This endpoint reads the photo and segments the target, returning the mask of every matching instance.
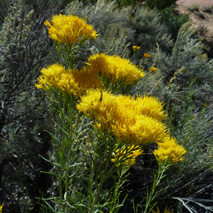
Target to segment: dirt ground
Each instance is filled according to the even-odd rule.
[[[190,18],[192,21],[192,27],[202,29],[208,41],[213,39],[213,0],[178,0],[177,2],[178,6],[177,8],[180,13],[185,13],[189,14]],[[193,11],[189,11],[188,8],[193,5],[197,5],[198,6],[198,10]],[[211,10],[208,12],[206,12],[206,8],[208,8]]]
[[[178,5],[183,5],[181,6],[187,7],[193,5],[197,5],[201,8],[210,7],[208,6],[213,6],[213,0],[179,0],[177,1]]]

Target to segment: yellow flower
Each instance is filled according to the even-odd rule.
[[[157,68],[155,67],[150,67],[149,69],[151,73],[155,73],[157,70]]]
[[[97,74],[95,73],[87,67],[83,67],[80,71],[78,70],[65,69],[62,65],[57,64],[53,64],[41,70],[42,75],[38,77],[38,83],[34,85],[39,89],[43,89],[46,90],[50,88],[51,87],[62,90],[63,91],[69,94],[73,94],[74,96],[78,97],[88,89],[103,88],[102,83]]]
[[[35,85],[38,89],[42,89],[46,91],[48,91],[50,88],[48,84],[45,80],[43,76],[39,76],[37,80],[38,82],[39,83],[35,83]]]
[[[139,46],[134,45],[133,48],[132,46],[133,51],[137,51],[141,49]]]
[[[127,166],[131,167],[132,166],[136,163],[136,159],[138,156],[143,154],[143,150],[140,149],[140,147],[131,145],[130,147],[123,147],[122,149],[116,150],[115,155],[114,153],[114,158],[110,160],[112,161],[110,162],[116,163],[116,162],[120,163],[119,161],[123,160],[127,160],[125,162]]]
[[[3,204],[2,202],[2,205],[0,207],[0,213],[2,213],[3,209],[4,202]]]
[[[172,211],[170,211],[168,207],[167,209],[167,205],[165,209],[164,208],[164,213],[170,213]]]
[[[157,210],[152,210],[152,213],[160,213],[160,210],[158,206],[156,209]]]
[[[162,117],[157,115],[159,113],[155,109],[152,116],[152,110],[151,112],[146,105],[143,111],[143,105],[137,106],[137,100],[135,100],[129,96],[118,95],[113,95],[105,91],[95,90],[89,90],[82,98],[81,96],[81,101],[76,105],[77,109],[83,112],[87,116],[91,118],[95,118],[96,122],[96,127],[101,131],[105,132],[110,130],[115,137],[121,141],[128,143],[135,144],[143,144],[155,142],[160,142],[166,135],[166,128],[164,124],[155,118]],[[152,105],[150,104],[150,108],[151,110]],[[157,102],[153,103],[154,106]]]
[[[154,150],[153,152],[155,156],[158,161],[168,161],[172,164],[174,164],[180,161],[183,161],[183,156],[186,152],[186,151],[182,146],[178,145],[175,139],[168,136],[167,136],[161,141],[163,142],[158,143],[158,149]]]
[[[147,58],[151,58],[151,55],[150,55],[146,53],[144,53],[144,57]]]
[[[131,106],[134,107],[135,107],[137,111],[141,114],[143,114],[153,118],[160,121],[164,120],[168,117],[167,116],[164,110],[163,111],[164,104],[162,104],[159,100],[159,99],[152,97],[146,96],[142,97],[138,96],[135,100],[134,103],[135,104]]]
[[[76,16],[67,15],[63,15],[59,14],[60,15],[53,16],[51,23],[50,22],[46,20],[44,24],[49,27],[48,32],[53,40],[58,43],[67,44],[72,46],[77,42],[79,42],[93,38],[94,40],[98,36],[96,31],[94,30],[92,25],[88,25],[85,20],[82,19]]]
[[[132,62],[127,59],[124,59],[119,56],[111,56],[103,54],[97,54],[90,56],[88,60],[88,66],[92,67],[97,73],[101,73],[101,75],[106,77],[113,83],[122,81],[125,84],[129,84],[134,85],[137,81],[145,76],[145,72],[142,70],[138,69],[136,65],[132,64]]]
[[[156,209],[157,210],[152,210],[152,213],[160,213],[160,210],[158,206]],[[166,205],[166,208],[165,208],[163,213],[170,213],[171,212],[167,207]]]
[[[35,84],[38,89],[42,89],[46,90],[50,88],[50,86],[52,86],[56,88],[60,87],[58,85],[60,78],[61,80],[62,73],[64,73],[64,69],[62,65],[56,64],[52,65],[51,65],[46,68],[42,68],[41,72],[43,75],[38,77],[38,82],[39,83]]]

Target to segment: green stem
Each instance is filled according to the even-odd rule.
[[[123,181],[126,181],[122,179],[124,178],[123,177],[126,173],[128,169],[123,169],[122,167],[121,171],[118,171],[119,177],[119,178],[118,182],[115,183],[115,187],[112,199],[113,203],[113,205],[110,209],[110,212],[114,212],[115,211],[117,206],[117,202],[119,201],[119,190]]]
[[[59,112],[58,119],[59,124],[62,123],[63,123],[63,109],[61,105],[60,98],[61,100],[61,95],[60,91],[55,90],[56,98],[53,92],[52,97],[52,98],[56,104]],[[60,177],[63,177],[63,167],[62,169],[63,162],[62,158],[63,142],[63,136],[62,134],[61,143],[62,144],[58,144],[59,149],[58,147],[56,150],[57,162],[60,166],[59,169],[59,173]],[[59,192],[61,206],[63,203],[63,182],[61,178],[57,181],[59,181]],[[61,147],[62,149],[59,148]],[[56,111],[57,113],[57,110]]]
[[[89,195],[90,195],[89,211],[87,212],[92,213],[95,211],[95,207],[100,200],[101,202],[101,192],[103,188],[103,183],[110,178],[115,170],[116,165],[112,165],[109,169],[109,167],[111,160],[112,153],[114,149],[115,143],[114,144],[114,139],[112,139],[108,133],[104,134],[99,137],[99,141],[95,144],[94,151],[94,157],[92,160],[91,172],[90,185]],[[95,190],[93,190],[92,186],[96,186]]]
[[[154,200],[156,196],[161,190],[157,191],[157,192],[155,191],[160,182],[165,176],[164,174],[167,169],[169,168],[169,164],[165,164],[165,165],[160,162],[159,161],[159,166],[158,171],[156,175],[154,175],[154,180],[153,185],[151,191],[151,193],[149,194],[147,194],[146,204],[145,209],[143,213],[151,212],[151,211],[154,207],[156,204],[151,205]]]
[[[89,187],[89,197],[90,195],[89,199],[90,197],[89,202],[89,213],[91,212],[92,213],[93,211],[93,183],[94,169],[94,162],[92,159],[91,171],[91,175]]]
[[[73,153],[73,146],[74,140],[73,135],[75,130],[73,129],[74,109],[71,102],[74,100],[70,98],[61,92],[56,90],[55,92],[56,96],[55,97],[53,93],[53,97],[55,100],[56,105],[57,103],[57,108],[56,113],[59,115],[57,116],[58,120],[57,123],[59,124],[61,137],[61,144],[59,141],[58,147],[56,151],[57,158],[57,162],[60,166],[59,167],[59,176],[61,177],[59,180],[59,190],[60,202],[64,213],[69,211],[68,200],[65,200],[63,192],[67,193],[68,191],[70,179],[69,176],[69,172],[70,168],[69,168]],[[67,110],[68,112],[68,118],[66,115]],[[68,150],[68,154],[66,154],[67,149]]]

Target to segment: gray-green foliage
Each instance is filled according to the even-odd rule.
[[[162,22],[167,24],[169,29],[169,33],[171,34],[174,39],[176,39],[177,35],[178,32],[181,26],[188,21],[189,21],[189,15],[187,14],[178,14],[176,8],[176,6],[173,6],[166,8],[162,10],[155,10],[159,15]]]
[[[27,125],[32,126],[30,124],[36,115],[33,115],[32,112],[35,108],[40,107],[39,101],[34,96],[38,96],[38,92],[34,89],[33,80],[44,62],[44,59],[48,53],[47,49],[49,45],[42,37],[48,37],[44,31],[38,31],[40,24],[39,22],[35,23],[33,21],[33,15],[34,11],[29,9],[23,8],[17,4],[10,7],[10,10],[2,26],[1,32],[0,57],[1,92],[2,107],[1,108],[2,128],[6,128],[9,132],[7,125],[11,125],[11,130],[15,131],[14,133],[14,137],[20,136],[18,132],[20,133],[25,130],[24,126]],[[19,145],[13,142],[13,146],[17,146]],[[7,135],[7,137],[11,137],[12,133]],[[42,39],[37,39],[40,34]],[[32,31],[33,27],[35,31]]]
[[[180,30],[176,41],[172,50],[172,54],[167,56],[159,52],[159,67],[162,71],[165,78],[166,83],[169,83],[169,88],[175,98],[176,93],[183,102],[184,100],[184,95],[187,95],[187,91],[190,89],[193,93],[193,98],[198,101],[210,103],[212,100],[212,87],[213,83],[212,79],[213,73],[213,63],[212,59],[208,59],[207,55],[205,53],[205,48],[201,40],[201,37],[196,36],[195,31],[190,28],[190,23],[187,23],[182,26]]]
[[[213,183],[212,180],[212,169],[213,163],[212,158],[213,138],[212,140],[213,132],[213,126],[211,122],[213,114],[211,107],[205,107],[201,112],[195,105],[188,95],[185,100],[185,104],[177,118],[175,126],[173,122],[176,118],[175,109],[176,105],[173,106],[174,111],[170,115],[169,120],[171,121],[170,126],[173,130],[173,134],[177,139],[178,143],[185,147],[187,151],[184,157],[184,161],[173,167],[167,174],[166,181],[162,185],[164,188],[159,199],[165,200],[170,203],[172,199],[177,204],[182,198],[199,200],[201,205],[194,205],[193,203],[187,202],[190,210],[194,209],[195,212],[203,212],[207,207],[212,205],[211,200],[213,199],[212,194]],[[185,212],[186,208],[181,201],[179,207],[173,205],[174,210],[180,212]]]
[[[209,151],[209,147],[213,147],[213,142],[211,138],[207,137],[208,135],[208,131],[211,130],[210,117],[212,116],[212,112],[209,111],[209,109],[204,110],[201,112],[196,112],[195,106],[191,103],[191,106],[189,102],[188,108],[183,109],[175,132],[175,135],[178,141],[186,148],[187,152],[186,156],[185,154],[185,159],[181,167],[181,168],[184,172],[185,168],[183,167],[188,167],[188,165],[202,164],[202,166],[209,165],[213,163],[211,158],[209,158],[211,154]]]
[[[168,29],[167,29],[166,25],[162,24],[159,17],[155,12],[143,7],[136,7],[133,13],[130,13],[129,16],[124,24],[125,27],[131,29],[132,34],[130,35],[129,40],[135,45],[140,46],[142,51],[146,51],[155,50],[156,48],[156,43],[158,43],[160,47],[163,51],[169,51],[171,48],[173,44],[171,37],[168,33]]]
[[[138,82],[134,89],[136,93],[140,92],[151,94],[153,90],[153,87],[148,86],[148,84],[158,88],[158,91],[154,90],[156,92],[155,95],[169,99],[173,100],[173,102],[177,101],[180,103],[184,103],[185,98],[189,93],[192,93],[192,96],[196,103],[212,103],[212,89],[213,61],[207,57],[207,55],[205,52],[205,47],[202,42],[202,38],[195,34],[195,30],[190,28],[190,23],[185,23],[181,28],[178,34],[177,40],[176,40],[172,49],[171,53],[165,52],[158,48],[157,47],[156,52],[151,53],[153,59],[152,62],[159,69],[155,75],[149,73],[147,77]]]
[[[7,13],[10,2],[9,0],[1,0],[0,3],[0,24],[2,24],[6,15],[7,15]]]
[[[49,138],[44,131],[47,127],[49,120],[43,118],[47,117],[46,104],[44,100],[44,96],[40,91],[35,88],[34,83],[39,71],[47,60],[51,44],[48,40],[48,36],[46,30],[44,30],[43,23],[51,11],[46,10],[46,13],[40,13],[31,5],[27,5],[18,0],[13,0],[8,8],[6,4],[3,8],[6,14],[0,32],[0,96],[1,100],[0,115],[0,139],[1,143],[0,156],[0,178],[3,184],[1,186],[4,192],[0,191],[0,198],[5,197],[5,212],[11,212],[15,211],[22,212],[26,212],[25,205],[27,202],[33,208],[35,204],[33,199],[40,193],[37,189],[43,185],[39,180],[40,176],[38,168],[47,165],[41,163],[41,159],[39,159],[38,153],[45,153],[49,148]],[[12,198],[11,194],[15,194],[16,200]],[[33,181],[34,182],[34,189],[31,184]],[[10,199],[10,205],[6,203]],[[40,186],[36,186],[39,182]],[[13,209],[15,206],[16,210]]]

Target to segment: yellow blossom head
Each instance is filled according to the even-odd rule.
[[[120,149],[116,150],[116,152],[114,154],[113,159],[112,157],[111,162],[120,164],[120,162],[118,161],[125,160],[126,165],[129,167],[133,166],[136,163],[136,159],[138,156],[143,154],[143,150],[140,149],[140,147],[131,145],[130,147],[124,147]]]
[[[66,69],[61,65],[57,64],[53,64],[41,70],[42,75],[38,78],[38,82],[36,85],[37,88],[46,90],[52,87],[58,89],[62,90],[62,91],[75,96],[78,97],[88,89],[102,88],[102,83],[99,78],[97,74],[91,71],[88,67],[84,67],[80,70],[76,70]]]
[[[135,50],[135,52],[141,49],[139,46],[134,45],[132,48],[134,52]]]
[[[162,141],[161,143],[158,143],[158,149],[154,150],[153,152],[157,160],[163,162],[161,161],[165,162],[167,161],[171,163],[172,164],[174,164],[178,162],[183,161],[183,156],[186,152],[186,151],[182,146],[178,145],[175,139],[168,136],[166,136]]]
[[[89,57],[87,65],[91,67],[97,72],[102,74],[100,75],[107,77],[112,83],[121,82],[121,80],[124,84],[128,84],[132,85],[136,83],[137,81],[145,76],[145,72],[142,70],[138,69],[136,65],[132,64],[132,62],[127,59],[124,59],[119,56],[111,56],[101,53],[103,54],[96,54]]]
[[[149,69],[151,73],[155,73],[157,70],[157,68],[155,67],[150,67]]]
[[[51,23],[50,22],[46,20],[44,24],[49,27],[48,30],[48,34],[49,32],[50,36],[55,42],[69,45],[73,46],[76,42],[79,42],[93,38],[94,40],[98,36],[97,32],[94,30],[92,25],[88,25],[85,20],[82,19],[76,16],[67,15],[63,15],[62,14],[54,16],[53,17]]]
[[[147,58],[151,58],[151,55],[150,55],[146,53],[144,53],[144,57]]]

